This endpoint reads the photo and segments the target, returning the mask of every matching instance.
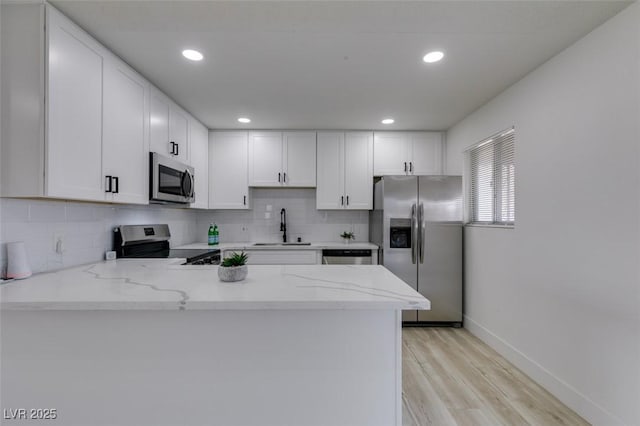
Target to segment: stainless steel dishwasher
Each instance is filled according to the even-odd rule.
[[[335,264],[336,265],[372,265],[372,251],[369,249],[324,249],[322,252],[322,264],[327,265]]]

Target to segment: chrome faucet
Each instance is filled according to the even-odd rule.
[[[280,231],[284,232],[283,233],[283,242],[285,243],[287,242],[286,225],[286,212],[285,208],[282,208],[280,213],[281,215]]]

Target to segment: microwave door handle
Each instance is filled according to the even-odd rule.
[[[413,204],[411,210],[411,254],[412,264],[416,264],[417,258],[417,229],[418,223],[416,216],[416,204]]]
[[[194,180],[193,175],[188,171],[190,170],[185,170],[185,174],[183,177],[182,190],[183,196],[190,198],[193,196],[194,192]],[[186,184],[187,180],[189,186],[190,187],[186,188]]]

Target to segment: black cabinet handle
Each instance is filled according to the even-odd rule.
[[[286,173],[283,173],[283,182],[286,183]]]
[[[106,176],[105,177],[105,192],[108,193],[112,192],[112,176],[108,175]]]
[[[344,205],[344,196],[341,196],[341,205]]]
[[[281,174],[279,171],[278,176],[278,182],[281,182]]]
[[[113,179],[115,183],[115,190],[114,188],[113,193],[119,193],[119,177],[113,177]]]
[[[404,171],[406,174],[407,170],[407,162],[404,162]]]
[[[413,172],[413,169],[412,162],[409,162],[409,171],[412,172]]]
[[[246,195],[244,195],[243,198],[243,205],[246,205]]]
[[[171,145],[170,154],[175,155],[175,144],[176,146],[175,142],[171,141],[170,144]]]
[[[349,197],[347,194],[346,199],[346,204],[349,205]]]
[[[175,145],[175,155],[179,155],[179,145],[177,142]]]

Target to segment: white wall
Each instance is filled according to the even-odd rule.
[[[463,172],[462,150],[491,134],[514,125],[516,129],[516,228],[509,230],[472,227],[466,228],[466,327],[494,347],[593,424],[605,425],[624,424],[640,426],[640,121],[640,5],[635,3],[450,129],[447,136],[447,172],[454,175]]]
[[[196,212],[191,210],[158,206],[137,206],[84,203],[59,201],[9,199],[3,197],[0,202],[0,272],[3,277],[6,266],[6,243],[13,241],[24,241],[32,272],[41,272],[93,262],[104,259],[104,252],[112,249],[112,230],[114,226],[123,224],[168,223],[172,234],[171,245],[176,246],[192,242],[196,240]],[[63,235],[64,251],[61,255],[55,252],[55,237]]]
[[[224,210],[202,211],[198,213],[197,226],[197,241],[206,242],[209,224],[214,222],[220,227],[220,242],[245,242],[249,241],[266,242],[281,241],[282,235],[280,228],[280,210],[285,207],[287,220],[287,235],[290,242],[299,237],[304,241],[326,242],[331,241],[341,241],[339,234],[345,231],[355,232],[355,241],[369,241],[368,228],[368,211],[333,210],[316,210],[316,189],[272,188],[253,188],[251,198],[252,210]],[[266,211],[270,204],[272,212]],[[270,218],[264,217],[270,212]]]

